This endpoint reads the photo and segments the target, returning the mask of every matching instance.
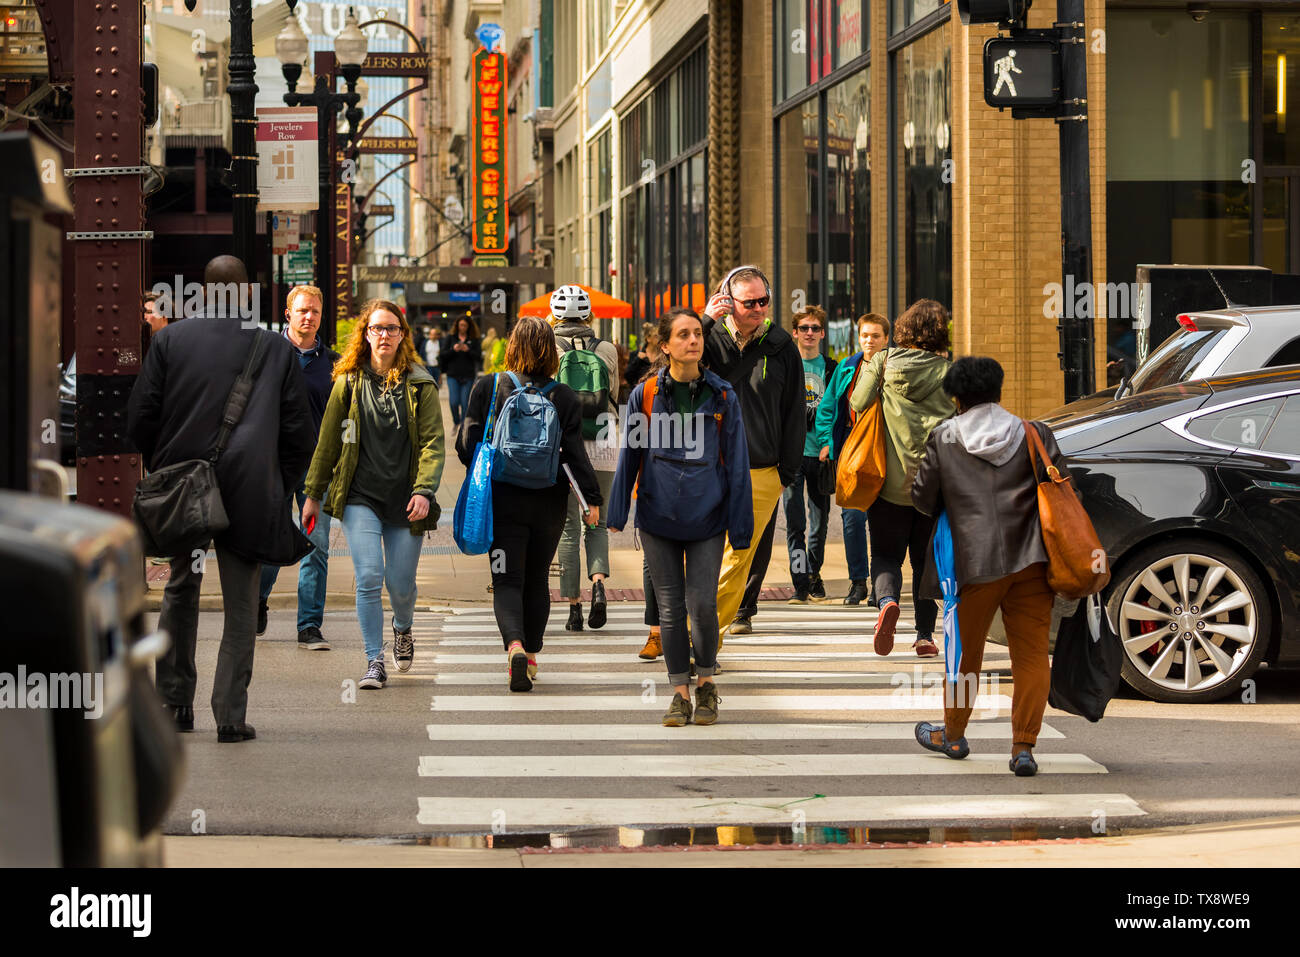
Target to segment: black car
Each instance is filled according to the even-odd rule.
[[[1112,580],[1104,596],[1125,650],[1124,678],[1137,690],[1159,701],[1194,703],[1234,696],[1263,662],[1281,666],[1300,665],[1300,365],[1178,383],[1121,398],[1083,412],[1048,417],[1111,563]]]

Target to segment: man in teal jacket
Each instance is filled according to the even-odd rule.
[[[861,350],[842,361],[835,367],[818,408],[816,418],[816,433],[822,459],[836,460],[851,427],[848,399],[858,371],[864,359],[868,361],[887,344],[890,332],[890,320],[878,314],[868,312],[857,319],[858,340]],[[842,524],[851,588],[843,604],[857,605],[868,596],[869,567],[867,541],[867,516],[865,510],[844,508],[842,512]],[[874,605],[874,589],[868,603]]]

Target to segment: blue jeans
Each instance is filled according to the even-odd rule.
[[[454,426],[459,425],[465,413],[471,389],[474,383],[474,379],[461,379],[448,376],[447,384],[448,399]]]
[[[829,496],[817,494],[815,486],[819,467],[818,457],[804,456],[800,468],[791,484],[782,493],[787,529],[787,542],[792,581],[797,589],[808,588],[812,576],[819,575],[823,562],[825,544],[828,530]],[[807,485],[808,515],[805,519],[804,497],[805,485]],[[805,530],[808,538],[805,544]]]
[[[298,611],[297,628],[299,632],[310,626],[320,627],[323,622],[323,613],[326,598],[329,546],[330,516],[322,510],[319,514],[312,533],[308,537],[315,547],[300,561],[298,585]],[[262,564],[259,599],[262,604],[267,602],[278,576],[281,566]],[[301,527],[301,511],[305,501],[305,494],[300,488],[295,495],[297,506],[295,513],[295,523]]]
[[[867,514],[865,510],[845,508],[842,511],[842,523],[846,556],[850,581],[865,581],[869,576],[867,537]]]
[[[353,562],[356,582],[356,605],[367,661],[381,656],[384,648],[382,590],[386,584],[393,611],[394,625],[400,632],[411,628],[416,597],[416,574],[423,536],[412,534],[409,527],[383,523],[368,506],[348,505],[344,509],[343,524]]]
[[[711,677],[715,671],[718,640],[717,591],[714,583],[719,577],[726,535],[722,533],[705,540],[684,541],[657,536],[641,529],[644,560],[652,582],[660,616],[661,638],[671,686],[686,685],[689,680],[690,657],[693,649],[699,677]]]

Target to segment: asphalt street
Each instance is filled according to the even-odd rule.
[[[720,723],[711,727],[661,728],[660,718],[671,695],[663,662],[644,663],[635,656],[645,635],[639,603],[615,603],[605,630],[564,633],[565,606],[555,605],[533,693],[510,695],[490,604],[418,611],[415,667],[378,692],[353,690],[365,669],[355,612],[328,612],[324,630],[335,646],[329,653],[299,650],[292,611],[273,611],[268,633],[258,644],[249,715],[259,738],[244,745],[218,745],[208,700],[221,626],[220,613],[200,615],[196,733],[183,736],[189,760],[185,783],[166,824],[165,833],[442,839],[445,835],[551,833],[577,828],[661,829],[758,825],[949,828],[948,835],[1015,826],[1019,836],[1073,835],[1299,814],[1300,790],[1293,759],[1300,736],[1300,674],[1265,670],[1257,678],[1256,701],[1177,707],[1124,696],[1098,725],[1048,708],[1037,752],[1042,770],[1036,778],[1016,779],[1007,769],[1011,683],[1006,648],[990,645],[986,665],[997,678],[981,688],[968,759],[959,762],[922,751],[910,737],[915,721],[941,719],[935,685],[943,659],[923,663],[910,652],[910,613],[905,609],[895,652],[882,660],[870,651],[874,609],[764,603],[751,636],[728,638],[722,656]]]

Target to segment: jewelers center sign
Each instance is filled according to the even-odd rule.
[[[476,253],[502,255],[507,251],[506,110],[506,60],[504,55],[485,45],[475,52],[473,59],[473,248]]]

